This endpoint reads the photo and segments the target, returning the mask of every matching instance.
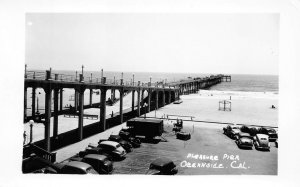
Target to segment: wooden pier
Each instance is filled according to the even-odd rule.
[[[181,81],[169,83],[155,83],[149,82],[145,83],[130,81],[132,82],[124,82],[123,77],[119,80],[107,80],[105,76],[100,78],[94,77],[83,77],[83,73],[75,76],[59,74],[52,74],[51,69],[43,72],[41,71],[29,71],[25,70],[24,89],[24,122],[28,122],[31,118],[36,122],[42,122],[45,126],[45,130],[43,144],[43,148],[48,151],[52,151],[51,145],[52,139],[57,140],[58,135],[58,116],[68,113],[78,116],[77,138],[72,137],[78,141],[80,141],[84,138],[83,125],[83,120],[85,116],[83,112],[84,109],[90,107],[100,106],[100,120],[97,124],[97,133],[104,131],[108,128],[106,116],[106,94],[108,90],[111,90],[111,94],[110,98],[115,99],[115,91],[118,90],[120,94],[119,100],[120,104],[119,112],[114,117],[114,122],[120,124],[124,122],[123,111],[123,98],[125,94],[132,92],[132,110],[130,114],[136,114],[133,116],[141,116],[142,113],[146,113],[164,106],[180,99],[180,95],[195,93],[200,89],[207,88],[223,81],[225,75],[218,75],[202,78],[197,78]],[[36,114],[36,88],[42,88],[45,93],[45,114]],[[74,109],[63,109],[63,89],[74,89]],[[27,89],[32,88],[32,115],[27,117]],[[93,102],[92,94],[95,89],[100,90],[100,102],[96,106]],[[84,105],[84,91],[88,89],[90,90],[89,105]],[[53,137],[50,137],[50,119],[53,115]],[[51,103],[53,97],[54,111],[51,111]],[[135,96],[137,96],[137,105],[134,104]],[[148,96],[144,99],[144,93],[147,92]]]

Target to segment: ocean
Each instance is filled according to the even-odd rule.
[[[210,90],[227,91],[235,91],[256,92],[272,92],[278,95],[278,83],[279,79],[277,75],[252,75],[232,74],[231,82],[223,82],[211,87]],[[151,81],[154,82],[161,81],[165,81],[169,82],[178,81],[183,79],[187,79],[187,77],[203,77],[211,75],[211,74],[184,73],[169,73],[147,72],[136,72],[132,73],[124,72],[123,75],[124,81],[130,81],[133,77],[133,73],[135,82],[139,81],[144,82],[149,82],[151,76]],[[115,75],[115,79],[118,80],[121,78],[121,72],[114,72],[110,71],[106,72],[104,70],[103,76],[109,79],[113,80]],[[92,77],[99,77],[102,75],[98,70],[97,72],[93,71],[87,71],[83,73],[85,77],[90,77],[92,72]],[[77,74],[73,71],[53,71],[53,73],[57,73],[71,75]]]

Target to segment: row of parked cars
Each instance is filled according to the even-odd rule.
[[[227,125],[229,126],[223,128],[223,133],[230,137],[230,138],[235,140],[239,148],[248,148],[252,149],[253,145],[256,149],[261,150],[270,150],[270,142],[275,142],[275,146],[278,147],[278,135],[277,131],[273,128],[265,127],[258,127],[242,125],[243,126],[233,125]]]
[[[76,155],[61,163],[52,163],[49,161],[35,155],[23,160],[22,169],[24,173],[41,173],[64,174],[111,174],[113,171],[113,161],[121,160],[125,159],[127,153],[131,152],[133,149],[141,146],[141,142],[139,138],[131,136],[127,129],[122,129],[118,135],[112,135],[107,139],[100,139],[98,144],[89,144],[85,150],[81,151]],[[170,160],[166,158],[159,158],[151,163],[149,167],[147,174],[176,174],[177,170],[176,165]]]

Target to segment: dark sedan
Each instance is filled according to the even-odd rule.
[[[78,161],[83,162],[89,164],[100,174],[111,174],[113,170],[113,165],[111,161],[110,161],[106,155],[96,154],[87,154],[89,155],[85,155],[82,159],[81,157],[77,156],[70,158],[71,161]]]
[[[155,175],[173,175],[177,174],[178,170],[177,170],[176,166],[173,161],[167,158],[158,158],[150,164],[149,169],[146,174]]]
[[[241,148],[245,148],[252,149],[253,145],[253,141],[251,136],[249,135],[251,134],[245,133],[240,132],[236,137],[237,137],[237,138],[236,142],[238,147]]]

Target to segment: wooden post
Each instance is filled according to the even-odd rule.
[[[100,129],[101,131],[105,131],[106,129],[106,91],[108,90],[104,89],[101,89],[101,96],[100,111]]]
[[[155,96],[156,100],[156,105],[155,106],[157,110],[158,108],[158,100],[159,94],[157,89],[156,92],[156,98]]]
[[[122,125],[123,121],[123,100],[124,92],[124,88],[123,87],[119,90],[120,94],[120,107],[119,111],[120,115],[120,122]],[[121,85],[123,85],[123,81],[121,79]]]
[[[36,103],[35,105],[36,93],[36,88],[34,87],[32,87],[32,118],[35,119],[35,107]]]
[[[90,94],[89,103],[91,107],[92,105],[92,101],[93,91],[94,90],[90,89]]]
[[[51,106],[52,90],[49,85],[49,87],[45,88],[44,87],[45,95],[45,123],[44,121],[45,128],[44,137],[45,145],[45,151],[46,149],[49,153],[51,151],[50,138],[50,126],[51,110]]]
[[[147,112],[150,112],[151,108],[151,97],[152,93],[151,95],[151,89],[148,89],[148,107]]]
[[[25,85],[24,90],[24,122],[26,120],[27,116],[27,88]]]
[[[79,96],[78,98],[79,100],[79,104],[78,111],[79,109],[78,119],[78,139],[81,140],[83,139],[83,117],[84,111],[83,107],[84,103],[84,93],[85,89],[84,88],[80,88],[77,92]]]
[[[162,91],[163,95],[162,96],[162,107],[165,106],[165,91]]]
[[[137,95],[137,115],[139,118],[140,114],[140,101],[141,103],[140,98],[140,88],[138,88]]]
[[[64,110],[63,109],[63,88],[61,88],[60,91],[60,111]]]
[[[54,119],[53,123],[54,121],[53,128],[53,137],[57,137],[58,135],[58,101],[59,89],[54,89]]]
[[[134,111],[135,103],[135,90],[133,90],[132,93],[132,111]]]

